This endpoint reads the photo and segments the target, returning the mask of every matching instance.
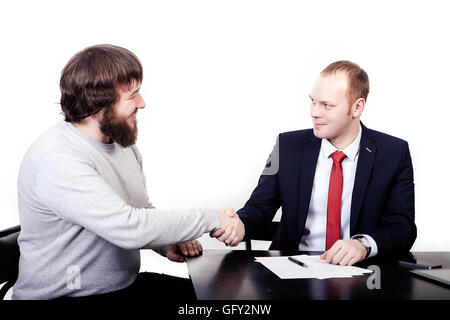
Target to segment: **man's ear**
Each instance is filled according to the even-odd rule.
[[[366,101],[365,100],[364,98],[358,98],[354,103],[351,110],[353,119],[354,118],[358,118],[362,115],[363,109],[364,111]]]

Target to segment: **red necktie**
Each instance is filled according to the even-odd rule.
[[[332,247],[332,246],[340,237],[341,211],[341,203],[343,183],[343,176],[341,163],[346,156],[343,152],[337,151],[331,155],[333,160],[333,164],[331,172],[330,179],[328,197],[327,218],[326,241],[326,250]]]

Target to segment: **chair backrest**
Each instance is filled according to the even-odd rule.
[[[254,237],[245,241],[246,245],[246,250],[251,251],[252,249],[251,241],[254,240],[272,241],[274,237],[279,225],[279,221],[271,221],[270,223],[264,226],[264,231],[260,237]]]
[[[8,235],[18,232],[20,232],[21,229],[19,225],[17,226],[12,227],[2,230],[0,230],[0,238],[2,238]]]
[[[7,281],[14,281],[17,279],[18,271],[18,266],[20,253],[18,244],[17,239],[20,233],[20,226],[13,227],[0,231],[0,283]]]

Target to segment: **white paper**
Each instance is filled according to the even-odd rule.
[[[321,260],[319,255],[310,256],[308,255],[297,255],[293,257],[307,265],[307,267],[303,267],[289,260],[287,256],[277,257],[255,257],[255,261],[263,265],[282,279],[296,279],[315,278],[319,279],[336,278],[349,278],[358,275],[362,275],[365,273],[369,273],[373,272],[370,270],[352,266],[344,266],[329,264],[325,260]]]

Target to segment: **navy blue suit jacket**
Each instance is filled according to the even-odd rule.
[[[379,256],[404,253],[409,251],[415,240],[417,232],[415,226],[413,169],[408,145],[406,141],[367,128],[361,124],[362,128],[359,156],[352,196],[350,226],[350,236],[357,234],[368,234],[377,242]],[[238,213],[245,226],[247,239],[260,238],[281,205],[282,217],[270,248],[276,250],[297,250],[303,233],[308,212],[317,161],[322,140],[314,136],[312,129],[281,133],[277,141],[279,166],[275,172],[261,175],[258,184],[245,205]]]

